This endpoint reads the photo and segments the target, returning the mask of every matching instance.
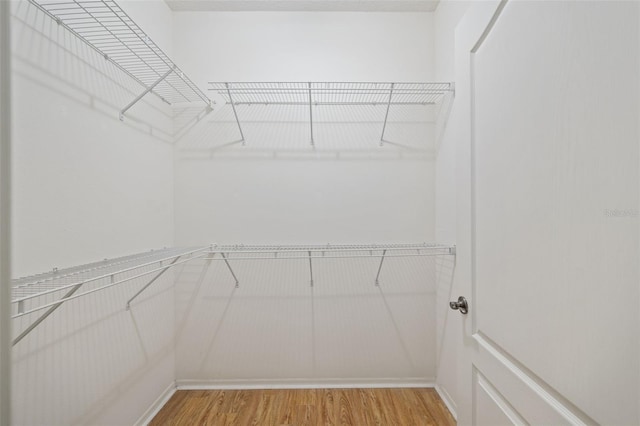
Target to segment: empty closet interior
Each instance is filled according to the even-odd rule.
[[[456,253],[453,238],[436,233],[436,160],[439,142],[456,89],[450,75],[436,75],[433,12],[258,12],[180,11],[180,3],[97,0],[21,0],[12,2],[14,138],[13,279],[12,283],[13,421],[17,424],[129,424],[148,421],[172,389],[364,386],[434,386],[441,358],[453,358],[443,346],[443,327]]]
[[[415,391],[439,400],[464,424],[637,424],[640,376],[638,299],[639,203],[638,94],[640,6],[634,2],[437,1],[211,0],[14,0],[0,4],[0,20],[10,22],[11,54],[0,52],[0,85],[5,91],[7,56],[11,62],[10,89],[0,103],[0,154],[5,153],[7,107],[11,113],[11,183],[7,184],[7,158],[0,158],[0,282],[10,253],[12,293],[1,314],[0,344],[10,323],[10,374],[0,382],[0,407],[5,407],[10,383],[11,420],[0,412],[0,422],[23,425],[148,424],[177,390],[259,390],[263,402],[277,389],[378,388],[435,388]],[[6,233],[7,189],[10,193],[10,250]],[[7,369],[7,351],[1,346],[0,367]],[[7,41],[3,24],[0,43]]]

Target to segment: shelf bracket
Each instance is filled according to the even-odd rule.
[[[382,146],[384,141],[384,138],[386,127],[388,117],[391,103],[393,94],[394,86],[395,83],[391,83],[390,91],[388,101],[386,112],[385,116],[384,121],[381,138],[380,141],[380,146]]]
[[[308,251],[309,262],[310,278],[310,286],[313,287],[314,283],[313,277],[312,260],[312,252],[310,251]]]
[[[170,267],[174,265],[182,256],[178,256],[168,265],[163,269],[144,286],[132,297],[127,301],[126,306],[126,310],[130,310],[130,305],[132,301],[136,298],[167,271]],[[113,281],[113,275],[112,277],[112,283]]]
[[[237,124],[241,137],[242,144],[244,147],[245,143],[245,139],[241,126],[235,106],[231,93],[229,83],[225,83],[226,88],[230,103],[236,120]]]
[[[61,299],[60,303],[52,306],[43,314],[37,319],[19,335],[12,341],[12,346],[14,346],[30,333],[34,329],[56,310],[64,303],[65,299],[72,295],[81,287],[83,283],[81,283],[71,288]]]
[[[119,115],[120,121],[124,121],[124,114],[134,105],[139,101],[147,94],[153,90],[157,85],[166,79],[169,75],[175,71],[176,67],[175,65],[170,69],[144,91],[126,106],[122,109]]]
[[[238,288],[239,286],[239,282],[234,272],[229,263],[227,258],[224,253],[220,253],[226,265],[229,270],[235,281],[235,287]]]
[[[387,250],[385,249],[384,248],[382,255],[377,273],[375,281],[375,285],[378,286],[379,286],[379,278],[381,271],[382,266],[384,261]]]
[[[310,123],[310,128],[311,146],[315,146],[314,140],[313,125],[312,103],[312,91],[311,89],[312,85],[310,81],[308,84],[309,99],[309,103]]]

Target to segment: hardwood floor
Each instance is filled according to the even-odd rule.
[[[401,425],[456,425],[455,421],[435,390],[430,388],[393,388],[391,389],[296,389],[274,390],[219,390],[193,391],[181,390],[177,391],[151,422],[150,425],[278,425],[355,425],[359,426],[376,425],[392,426]]]

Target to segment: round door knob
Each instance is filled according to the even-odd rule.
[[[460,296],[457,301],[454,301],[450,302],[450,308],[454,310],[459,310],[461,314],[467,314],[468,312],[468,304],[466,298],[462,296]]]

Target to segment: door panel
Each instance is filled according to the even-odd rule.
[[[521,424],[556,425],[594,423],[567,399],[548,385],[523,365],[508,355],[498,346],[481,333],[475,336],[478,347],[478,351],[474,361],[474,368],[495,388],[494,392],[504,397],[505,402],[502,406],[508,405],[512,411],[505,410],[506,414],[515,413],[508,418],[514,419],[514,424]],[[493,424],[479,421],[473,424],[486,425]]]
[[[498,426],[509,425],[521,425],[527,423],[522,417],[511,405],[507,400],[478,370],[474,370],[473,381],[474,379],[474,400],[473,404],[474,418],[474,423]]]
[[[638,350],[639,318],[636,308],[624,309],[624,301],[638,301],[638,181],[639,51],[638,2],[544,2],[508,1],[472,50],[469,59],[470,94],[471,182],[468,193],[471,198],[471,275],[469,292],[472,316],[467,330],[475,343],[465,346],[471,363],[474,424],[494,424],[498,411],[513,423],[520,415],[523,422],[534,424],[600,423],[624,425],[640,423],[637,404],[640,354]]]

